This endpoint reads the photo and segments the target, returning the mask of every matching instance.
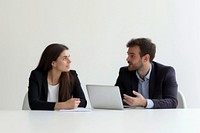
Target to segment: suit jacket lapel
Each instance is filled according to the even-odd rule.
[[[131,74],[131,83],[132,87],[131,85],[132,89],[133,90],[134,90],[138,92],[138,79],[136,75],[136,71],[132,71]]]
[[[155,80],[155,75],[154,71],[155,67],[154,69],[154,65],[155,64],[151,63],[152,64],[152,68],[150,76],[149,85],[149,98],[152,99],[153,98],[153,94],[155,86],[154,82]]]

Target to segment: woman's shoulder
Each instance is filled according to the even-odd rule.
[[[31,76],[43,77],[45,73],[41,71],[35,69],[31,71]]]
[[[69,72],[73,75],[77,75],[77,74],[76,70],[70,70]]]
[[[31,73],[36,74],[42,74],[42,72],[36,69],[35,69],[31,71]]]

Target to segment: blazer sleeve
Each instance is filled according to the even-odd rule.
[[[74,98],[80,98],[80,102],[81,101],[79,105],[79,107],[86,107],[87,105],[87,101],[85,97],[84,93],[82,89],[80,81],[78,77],[78,74],[75,72],[77,71],[71,70],[71,72],[74,77],[74,83],[73,90],[72,94]]]
[[[170,67],[168,67],[168,68],[164,70],[166,71],[164,73],[160,73],[160,75],[164,76],[161,79],[163,80],[161,84],[160,85],[162,91],[161,98],[162,99],[152,99],[153,103],[154,101],[154,107],[152,108],[176,108],[178,103],[177,98],[177,91],[178,85],[176,81],[175,71],[174,68]]]

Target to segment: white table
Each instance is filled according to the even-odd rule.
[[[0,111],[0,133],[63,133],[200,133],[200,109],[160,109],[156,110],[154,109],[133,109],[131,110],[93,110],[90,112],[69,112],[47,111]]]

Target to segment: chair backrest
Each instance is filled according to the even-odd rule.
[[[177,97],[178,101],[178,105],[177,108],[187,108],[187,106],[185,98],[183,93],[179,90],[178,91]]]
[[[22,107],[22,110],[31,110],[29,106],[28,97],[28,93],[26,93],[24,99]]]

